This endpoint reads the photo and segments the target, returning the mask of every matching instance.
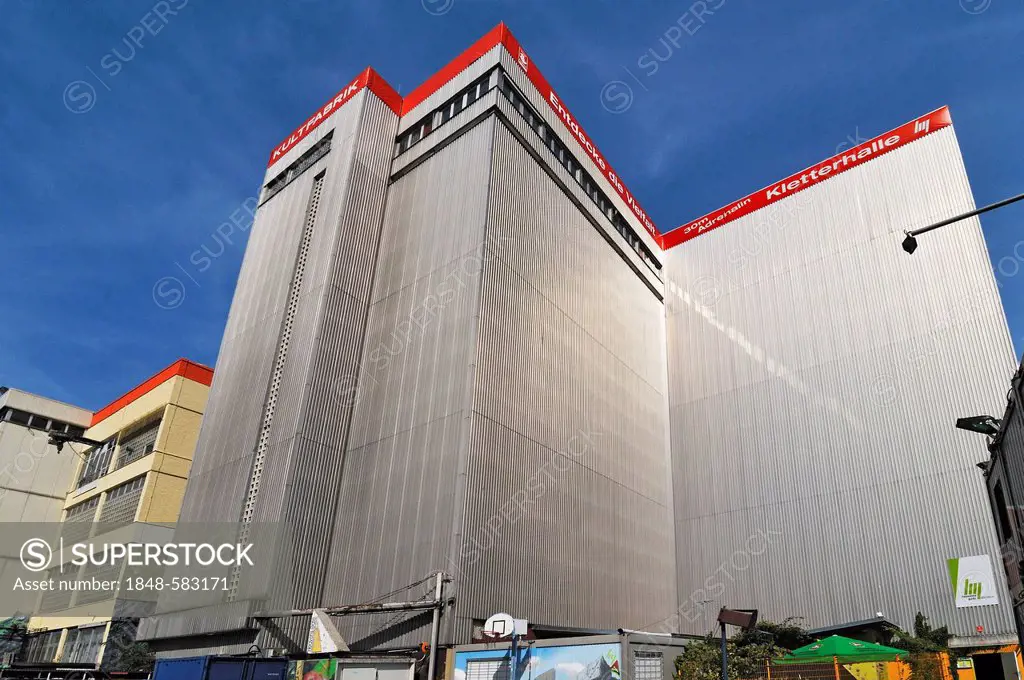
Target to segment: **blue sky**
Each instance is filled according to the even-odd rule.
[[[791,0],[705,0],[715,12],[698,21],[686,16],[692,1],[616,0],[314,0],[237,2],[202,0],[67,2],[0,0],[0,93],[0,241],[5,284],[0,300],[0,383],[97,409],[180,356],[214,364],[244,248],[245,233],[237,230],[227,243],[215,233],[258,192],[269,150],[367,64],[405,94],[499,21],[505,21],[662,230],[678,225],[835,153],[839,145],[874,136],[946,103],[950,108],[978,204],[1024,191],[1024,0],[872,0],[820,3]],[[986,215],[983,222],[1016,348],[1024,347],[1024,204]],[[605,89],[612,80],[629,84],[633,99],[623,111],[622,90]],[[154,303],[154,286],[160,285],[159,300],[181,303],[169,310]],[[652,48],[662,60],[652,73]]]

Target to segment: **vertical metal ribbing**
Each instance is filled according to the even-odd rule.
[[[241,519],[239,543],[247,543],[252,519],[259,492],[266,455],[269,444],[276,404],[286,363],[291,334],[301,292],[306,262],[309,252],[326,171],[319,174],[314,180],[286,304],[285,310],[261,420],[261,425]],[[233,567],[228,596],[229,602],[235,598],[240,574],[240,565]]]
[[[704,632],[713,625],[715,608],[696,608],[685,599],[715,583],[722,602],[757,602],[761,613],[776,620],[799,614],[809,627],[868,618],[880,609],[892,623],[908,628],[921,611],[958,636],[1016,634],[1009,601],[997,568],[998,606],[956,608],[944,567],[949,557],[1000,553],[983,484],[975,465],[984,450],[951,426],[963,412],[1002,412],[1007,378],[1013,371],[1013,352],[979,221],[971,219],[933,233],[912,258],[900,249],[904,230],[975,208],[953,129],[940,130],[666,252],[666,298],[678,592],[681,632]],[[810,535],[843,535],[844,541],[805,542]],[[784,579],[803,587],[783,593],[773,585]]]

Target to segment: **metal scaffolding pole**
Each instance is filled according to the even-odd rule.
[[[436,577],[434,600],[438,605],[434,607],[431,629],[427,680],[434,680],[434,675],[436,663],[436,649],[438,640],[442,595],[444,577],[443,573],[437,572]]]

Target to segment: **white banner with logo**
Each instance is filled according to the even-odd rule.
[[[994,605],[998,605],[998,599],[994,574],[990,556],[986,554],[973,556],[947,559],[947,565],[954,593],[956,608],[962,608]]]

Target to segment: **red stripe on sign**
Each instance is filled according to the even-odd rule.
[[[662,240],[662,249],[668,249],[697,237],[826,180],[830,177],[849,170],[938,130],[952,125],[948,107],[945,106],[797,173],[665,234]]]
[[[624,202],[660,246],[662,237],[656,227],[630,191],[624,184],[590,138],[565,106],[536,66],[532,63],[520,44],[502,23],[498,28],[502,29],[501,42],[566,128],[586,151]]]
[[[273,150],[268,161],[268,167],[275,163],[304,138],[332,115],[338,109],[366,87],[376,94],[398,116],[402,107],[401,98],[374,69],[368,67],[325,104]]]

